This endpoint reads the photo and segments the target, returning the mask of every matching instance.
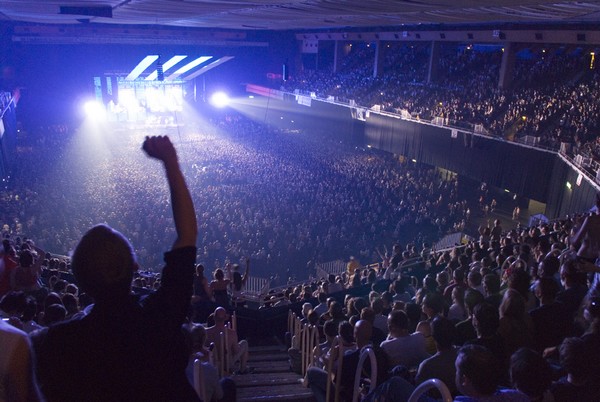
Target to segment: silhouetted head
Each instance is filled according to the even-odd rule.
[[[74,275],[80,287],[97,301],[101,301],[111,299],[118,295],[127,295],[130,290],[133,274],[138,268],[134,252],[130,243],[121,233],[105,225],[97,225],[91,229],[82,237],[73,254],[71,266]]]

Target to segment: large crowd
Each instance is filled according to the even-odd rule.
[[[599,94],[597,66],[590,63],[590,55],[580,50],[569,51],[563,47],[539,49],[535,52],[517,52],[512,77],[512,84],[506,89],[499,89],[498,85],[503,49],[452,45],[442,48],[437,59],[438,72],[431,82],[427,82],[430,52],[429,45],[394,45],[383,49],[386,55],[383,65],[383,73],[373,78],[374,47],[363,43],[354,43],[335,74],[324,68],[318,71],[307,69],[285,83],[283,88],[290,91],[314,92],[321,97],[333,97],[342,102],[355,101],[357,105],[370,108],[376,106],[385,111],[407,114],[416,119],[429,120],[440,117],[447,124],[472,129],[479,124],[487,134],[512,140],[530,136],[536,145],[559,149],[562,143],[573,145],[575,154],[584,150],[597,153],[595,142],[598,136],[600,111],[593,101]]]
[[[572,401],[573,395],[582,401],[596,401],[600,395],[597,374],[600,369],[600,269],[595,266],[600,220],[597,215],[574,215],[567,218],[527,228],[504,229],[498,220],[490,227],[480,226],[478,238],[447,251],[435,252],[426,245],[396,244],[390,252],[381,252],[379,266],[363,268],[357,260],[351,259],[344,273],[290,287],[280,295],[272,294],[266,300],[267,307],[286,308],[302,305],[303,321],[315,325],[322,333],[322,343],[315,349],[314,364],[306,371],[305,384],[312,389],[317,400],[325,400],[327,376],[324,370],[339,363],[339,347],[333,344],[336,335],[344,348],[344,370],[341,379],[334,379],[333,387],[341,387],[341,400],[350,400],[353,375],[361,349],[374,348],[378,364],[378,388],[366,396],[367,400],[388,399],[402,401],[421,383],[432,378],[442,379],[454,396],[492,396],[499,401]],[[85,293],[73,283],[59,277],[68,267],[67,262],[47,254],[32,241],[4,239],[4,261],[17,261],[14,270],[38,273],[35,282],[27,282],[28,275],[16,275],[10,285],[18,285],[0,300],[0,313],[16,326],[39,337],[39,331],[70,319],[76,322],[96,309],[89,295],[98,291],[80,278]],[[225,291],[234,296],[235,274],[227,267],[227,278],[218,277],[208,285],[198,270],[194,282],[194,305],[217,302],[216,281],[225,280]],[[240,373],[249,372],[247,341],[238,341],[234,331],[229,335],[242,366]],[[192,321],[189,325],[190,336],[201,331],[192,356],[207,355],[205,330]],[[300,370],[299,339],[291,339],[290,360],[292,370]],[[470,358],[479,363],[480,376],[467,371],[462,360]],[[226,312],[219,307],[214,312],[215,325],[225,328]],[[471,380],[473,389],[457,379],[457,369]],[[173,281],[165,276],[162,283],[155,282],[157,290]],[[134,286],[142,276],[134,276]],[[222,306],[231,309],[228,300]],[[199,215],[199,228],[204,225]],[[240,276],[240,286],[246,281]],[[209,336],[214,326],[206,330]],[[44,378],[50,374],[41,371]]]
[[[217,122],[214,130],[187,127],[179,133],[172,129],[171,135],[181,146],[181,158],[202,224],[200,259],[211,271],[229,262],[238,263],[248,257],[253,261],[253,275],[261,277],[273,276],[306,278],[313,273],[314,263],[357,256],[366,264],[377,259],[375,248],[390,241],[415,242],[432,241],[464,224],[470,211],[476,210],[475,201],[455,178],[442,177],[436,169],[408,161],[400,162],[391,155],[325,140],[309,133],[274,131],[247,119],[230,117]],[[0,192],[4,206],[0,214],[4,235],[33,238],[44,249],[58,255],[69,255],[85,227],[104,222],[126,233],[134,245],[142,268],[151,271],[160,266],[160,261],[152,250],[165,242],[165,235],[169,235],[168,198],[158,195],[161,189],[147,163],[136,154],[137,144],[148,130],[125,130],[99,135],[84,128],[72,133],[61,126],[32,135],[18,150],[15,173]]]
[[[20,139],[14,171],[0,190],[3,206],[0,216],[3,244],[0,277],[0,335],[21,363],[19,388],[9,381],[5,392],[28,394],[30,400],[195,400],[193,365],[209,356],[207,341],[226,329],[239,374],[248,373],[248,344],[226,325],[228,311],[246,282],[250,263],[253,275],[264,276],[287,271],[285,276],[309,277],[315,262],[339,258],[349,260],[346,272],[268,294],[265,304],[273,308],[302,307],[304,321],[318,327],[322,337],[304,381],[319,401],[325,401],[330,376],[323,370],[344,361],[345,372],[331,384],[348,401],[360,351],[369,346],[378,358],[378,387],[364,399],[404,401],[417,384],[432,378],[442,378],[457,401],[597,401],[600,396],[600,270],[597,266],[600,238],[600,215],[577,215],[527,228],[503,228],[500,221],[479,226],[476,240],[440,253],[431,249],[431,242],[448,231],[463,230],[472,213],[487,213],[486,184],[468,194],[455,177],[443,177],[438,170],[369,149],[358,148],[299,131],[274,130],[231,114],[206,126],[128,128],[101,132],[85,125],[75,132],[64,126],[49,127]],[[497,79],[499,54],[443,52],[441,82],[435,86],[423,85],[415,61],[426,58],[426,49],[405,47],[406,54],[386,57],[387,68],[398,67],[404,78],[367,79],[369,69],[356,58],[344,81],[314,73],[308,87],[346,99],[364,98],[393,109],[407,109],[421,119],[441,115],[450,120],[476,122],[499,134],[519,119],[518,136],[535,126],[548,145],[565,135],[571,138],[594,137],[594,112],[581,99],[596,97],[595,71],[567,77],[571,67],[582,61],[558,54],[524,68],[533,82],[508,95],[492,88]],[[206,329],[195,321],[194,308],[216,305]],[[233,400],[230,387],[214,382],[215,399]],[[291,369],[298,358],[298,337],[290,343]],[[547,76],[557,77],[556,92],[548,93]],[[212,282],[194,260],[216,272]],[[178,151],[164,137],[143,138],[168,131]],[[132,287],[151,295],[138,299],[130,295]],[[18,372],[4,359],[1,374]],[[593,151],[592,140],[575,145]],[[379,259],[377,268],[362,265]],[[390,252],[378,246],[395,243]],[[476,75],[478,85],[465,86]],[[247,266],[243,277],[237,263]],[[164,257],[164,272],[156,273]],[[560,56],[575,64],[559,63]],[[374,50],[362,49],[365,58]]]

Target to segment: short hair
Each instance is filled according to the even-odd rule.
[[[501,283],[500,284],[500,279],[497,274],[489,273],[491,274],[487,274],[483,277],[483,281],[484,285],[491,294],[494,294],[499,292]]]
[[[375,314],[381,314],[383,310],[383,300],[380,298],[375,298],[371,303],[371,307],[373,310]]]
[[[339,324],[338,331],[339,335],[345,343],[352,343],[354,340],[354,328],[352,324],[349,324],[351,323],[347,321],[343,321]]]
[[[86,232],[75,249],[71,265],[73,273],[80,287],[95,299],[105,299],[115,292],[127,294],[130,289],[136,263],[135,254],[129,241],[119,232],[105,225],[97,225]]]
[[[549,388],[552,382],[552,369],[548,362],[537,352],[528,348],[521,348],[512,355],[510,362],[510,376],[513,387],[524,393],[532,399],[543,395],[545,391]]]
[[[497,331],[499,326],[499,316],[498,309],[486,302],[483,302],[474,307],[474,316],[477,322],[476,328],[478,333],[482,336],[490,336],[494,335]]]
[[[457,281],[463,281],[465,276],[465,272],[463,269],[459,268],[458,268],[454,270],[453,274],[453,278]]]
[[[54,292],[50,292],[45,296],[43,304],[44,304],[44,308],[46,308],[51,305],[54,304],[62,304],[62,300],[60,296],[56,293]]]
[[[589,351],[586,347],[585,343],[581,338],[575,337],[568,338],[565,338],[559,348],[560,364],[565,370],[579,381],[588,379],[590,374],[590,360]]]
[[[549,255],[544,258],[542,262],[543,264],[543,276],[547,277],[551,277],[558,273],[560,268],[560,261],[557,257],[553,255]]]
[[[405,311],[407,316],[410,321],[410,322],[417,323],[421,318],[421,310],[420,306],[415,303],[408,303],[406,304],[405,305]]]
[[[370,307],[365,307],[361,309],[360,316],[361,320],[365,320],[370,322],[373,323],[375,319],[375,314],[374,310]]]
[[[206,331],[203,325],[197,324],[191,324],[188,328],[189,332],[188,333],[189,335],[190,345],[192,349],[200,349],[203,347],[206,340]]]
[[[523,296],[519,292],[514,289],[509,288],[505,292],[500,305],[499,308],[500,315],[503,317],[511,317],[517,319],[522,319],[526,311],[526,302]]]
[[[361,297],[356,297],[354,298],[353,299],[353,304],[354,308],[359,315],[361,311],[362,311],[362,309],[368,306],[369,306],[369,304],[365,298]]]
[[[482,279],[481,273],[475,270],[472,270],[468,275],[468,279],[473,285],[477,286],[481,285]]]
[[[401,310],[392,310],[388,316],[389,323],[390,327],[393,327],[399,329],[408,329],[408,318],[405,312]]]
[[[67,293],[63,295],[61,299],[63,304],[66,309],[68,314],[73,314],[78,312],[79,310],[79,305],[78,300],[76,296],[70,293]]]
[[[537,292],[539,289],[540,296],[549,299],[554,300],[560,289],[558,284],[554,278],[544,276],[537,280],[535,286]]]
[[[446,318],[442,317],[437,317],[433,319],[431,325],[433,338],[440,348],[446,349],[452,347],[456,332],[456,328],[452,322]]]
[[[67,312],[66,308],[61,304],[56,303],[47,307],[44,312],[44,316],[45,324],[48,326],[55,324],[62,321],[66,318]]]
[[[393,301],[393,297],[392,293],[388,291],[384,291],[381,295],[381,299],[389,304],[391,304]]]
[[[489,349],[479,345],[467,345],[459,349],[458,355],[456,360],[457,370],[457,375],[463,375],[467,377],[476,391],[484,395],[492,395],[496,390],[499,383],[499,371],[495,357]]]
[[[324,323],[323,327],[323,331],[325,335],[330,337],[334,337],[338,335],[338,326],[334,320],[328,320]]]
[[[29,267],[33,265],[34,260],[33,255],[30,250],[21,250],[21,252],[19,256],[19,264],[23,267]]]
[[[434,314],[438,314],[443,312],[444,308],[444,301],[442,297],[437,293],[428,293],[423,300],[423,306],[430,308],[434,311]]]
[[[482,293],[477,290],[473,289],[466,289],[464,299],[465,306],[469,314],[472,314],[475,306],[483,302],[485,298]]]
[[[20,315],[23,311],[25,309],[27,298],[26,294],[22,291],[8,291],[0,300],[0,309],[7,313],[14,315]]]
[[[327,300],[327,294],[324,292],[319,292],[318,295],[318,299],[319,303],[325,303]]]
[[[313,309],[312,309],[308,312],[307,317],[308,323],[312,325],[316,325],[319,321],[319,316],[318,312]]]
[[[329,305],[329,311],[333,319],[337,319],[344,318],[343,310],[342,307],[339,302],[335,301]]]

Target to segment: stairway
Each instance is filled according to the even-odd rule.
[[[283,401],[306,402],[314,402],[314,398],[310,389],[303,387],[300,382],[302,377],[298,374],[291,372],[289,366],[287,350],[282,344],[272,346],[262,346],[250,347],[248,366],[254,370],[252,374],[236,375],[232,377],[237,386],[237,402],[260,402]]]

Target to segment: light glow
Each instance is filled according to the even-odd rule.
[[[95,100],[91,100],[84,103],[83,106],[84,111],[87,117],[94,120],[103,120],[106,116],[106,110],[103,104]]]
[[[217,92],[212,95],[210,99],[210,103],[214,106],[218,108],[223,108],[229,105],[230,100],[227,94],[223,92]]]

